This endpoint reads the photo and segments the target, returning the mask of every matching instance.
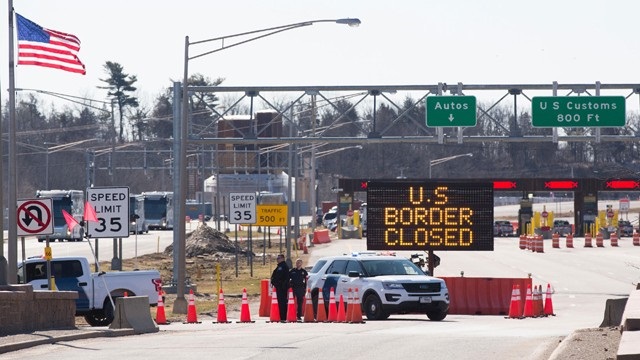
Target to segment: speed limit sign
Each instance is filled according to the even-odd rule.
[[[229,198],[230,207],[229,222],[231,224],[256,224],[256,206],[257,198],[255,193],[230,193]]]
[[[88,220],[85,215],[87,234],[89,238],[116,238],[129,237],[129,187],[95,187],[87,189],[87,201],[85,206],[92,206],[96,213],[97,221]],[[87,208],[84,213],[87,214]]]

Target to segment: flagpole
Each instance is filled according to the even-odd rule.
[[[17,283],[17,221],[16,206],[17,202],[16,193],[16,181],[17,177],[16,168],[16,117],[15,94],[15,69],[14,46],[14,19],[13,0],[8,0],[9,12],[9,42],[9,113],[8,136],[9,141],[8,152],[8,207],[8,255],[7,281],[10,285]]]

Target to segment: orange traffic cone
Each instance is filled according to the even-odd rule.
[[[307,289],[306,299],[306,303],[305,307],[304,312],[303,322],[315,322],[313,306],[312,297],[311,299],[310,289]]]
[[[224,290],[220,289],[219,294],[219,301],[218,306],[217,321],[213,323],[230,323],[227,318],[226,306],[224,300],[224,296],[223,291]]]
[[[195,299],[194,294],[192,289],[190,289],[189,300],[188,306],[187,319],[186,323],[200,323],[197,319],[197,315],[195,303]]]
[[[320,289],[318,293],[318,298],[317,311],[316,318],[317,322],[327,322],[327,317],[324,303],[322,289]]]
[[[527,289],[525,303],[524,312],[523,316],[526,317],[533,317],[534,315],[533,302],[531,285],[527,284]]]
[[[272,322],[276,323],[281,321],[280,316],[280,312],[278,303],[276,289],[274,288],[276,287],[272,288],[271,304],[270,315],[270,320],[267,322]]]
[[[508,317],[506,318],[514,318],[521,319],[522,317],[520,313],[520,294],[519,285],[515,284],[514,283],[512,290],[511,300]]]
[[[289,288],[288,297],[287,319],[287,322],[297,322],[297,312],[296,305],[294,299],[293,292],[292,288]]]
[[[548,284],[546,292],[546,294],[544,306],[544,315],[547,316],[552,315],[550,316],[555,316],[555,314],[553,310],[552,297],[552,291],[550,285],[551,284]]]
[[[157,311],[156,316],[156,323],[160,325],[162,325],[169,324],[166,318],[164,304],[162,295],[162,291],[161,289],[158,293]]]
[[[532,289],[532,297],[533,313],[533,317],[537,317],[539,313],[538,305],[537,286],[534,285]]]
[[[350,322],[351,316],[352,318],[353,306],[353,293],[352,288],[348,288],[347,296],[346,313],[346,322]]]
[[[538,317],[542,315],[543,311],[541,290],[541,286],[534,286],[533,291],[534,313],[534,317]]]
[[[331,286],[330,291],[329,308],[327,321],[330,322],[336,322],[337,320],[337,310],[335,297],[334,288],[332,287]]]
[[[542,290],[542,285],[538,285],[538,311],[537,315],[541,317],[544,316],[544,302]]]
[[[247,295],[246,288],[243,288],[242,302],[241,307],[240,321],[237,322],[242,323],[252,323],[255,322],[251,320],[250,312]]]
[[[346,322],[346,313],[345,306],[342,293],[341,295],[340,293],[339,299],[337,315],[337,322],[342,323]]]
[[[361,306],[359,297],[358,292],[358,288],[356,287],[354,291],[353,302],[352,318],[348,321],[351,323],[364,323],[362,315]]]

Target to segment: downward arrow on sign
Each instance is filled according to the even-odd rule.
[[[449,121],[452,122],[454,121],[454,117],[453,114],[450,114],[448,118]]]

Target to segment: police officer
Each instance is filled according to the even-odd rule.
[[[293,292],[296,298],[297,304],[297,317],[299,321],[302,317],[303,311],[303,307],[307,285],[307,281],[308,273],[302,266],[302,259],[296,259],[295,267],[290,270],[290,281]]]
[[[271,284],[276,290],[277,297],[281,321],[285,321],[287,313],[288,294],[289,282],[289,268],[282,253],[277,256],[277,265],[272,274],[271,279]]]

